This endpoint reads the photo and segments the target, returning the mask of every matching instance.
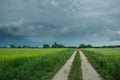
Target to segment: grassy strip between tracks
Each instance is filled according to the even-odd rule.
[[[82,80],[82,76],[81,65],[80,55],[78,51],[77,52],[77,53],[73,62],[73,64],[69,75],[68,80]]]

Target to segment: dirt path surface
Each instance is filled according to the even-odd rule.
[[[82,71],[83,80],[103,80],[92,66],[88,61],[84,54],[83,55],[82,51],[79,50],[81,59],[82,61],[81,65]]]
[[[68,75],[69,75],[72,64],[76,54],[77,50],[76,51],[75,50],[73,54],[68,60],[62,67],[56,74],[53,78],[52,80],[67,80],[68,79]]]

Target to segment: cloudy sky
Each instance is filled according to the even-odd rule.
[[[61,43],[67,45],[78,45],[81,43],[85,43],[95,45],[116,45],[120,44],[120,0],[0,0],[0,46],[7,46],[11,44],[21,45],[25,44],[27,45],[38,46],[42,46],[43,43],[47,43],[51,44],[56,41],[56,42]]]

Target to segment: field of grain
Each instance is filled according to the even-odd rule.
[[[32,48],[34,49],[28,48],[20,48],[22,49],[16,48],[0,48],[0,59],[7,60],[8,59],[9,60],[19,58],[26,58],[40,56],[44,56],[49,54],[50,56],[50,54],[59,53],[59,52],[67,50],[67,49],[64,48],[60,49],[48,49],[50,48],[46,49],[40,48],[41,49],[37,48]]]
[[[87,57],[88,59],[94,67],[101,75],[104,79],[105,80],[120,80],[120,74],[119,76],[120,72],[120,48],[85,48],[87,49],[82,49],[82,50]]]
[[[20,49],[14,48],[15,49],[9,48],[1,48],[0,51],[0,80],[51,80],[53,76],[58,70],[66,61],[71,55],[73,53],[74,49],[64,49],[66,48],[58,49],[60,48],[54,49],[38,49],[40,48],[34,49],[28,48],[24,49]]]
[[[110,56],[114,58],[120,59],[120,48],[87,48],[83,50],[87,50],[98,54],[102,54],[108,56]]]

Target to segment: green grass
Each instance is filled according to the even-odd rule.
[[[0,80],[51,80],[53,76],[66,61],[71,55],[73,53],[74,49],[0,49],[0,58],[1,56],[0,63]]]
[[[120,48],[87,48],[83,50],[87,50],[95,53],[101,54],[115,58],[120,59]]]
[[[105,80],[120,80],[120,59],[119,54],[120,56],[119,51],[120,49],[118,48],[102,48],[98,49],[95,48],[91,49],[82,49],[82,50],[87,57],[88,59],[94,67],[100,74],[104,79]]]
[[[33,49],[35,48],[31,49],[33,48],[19,48],[21,49],[17,48],[0,48],[0,59],[7,60],[8,59],[9,60],[18,58],[22,58],[27,57],[28,58],[29,57],[42,56],[49,54],[57,53],[58,52],[65,51],[66,49],[65,48],[59,49],[60,48],[54,49],[55,48],[51,49],[47,49],[39,48],[41,49],[37,48]]]
[[[73,62],[73,64],[69,75],[68,80],[82,80],[82,76],[81,65],[80,55],[78,51],[77,52],[77,53]]]

